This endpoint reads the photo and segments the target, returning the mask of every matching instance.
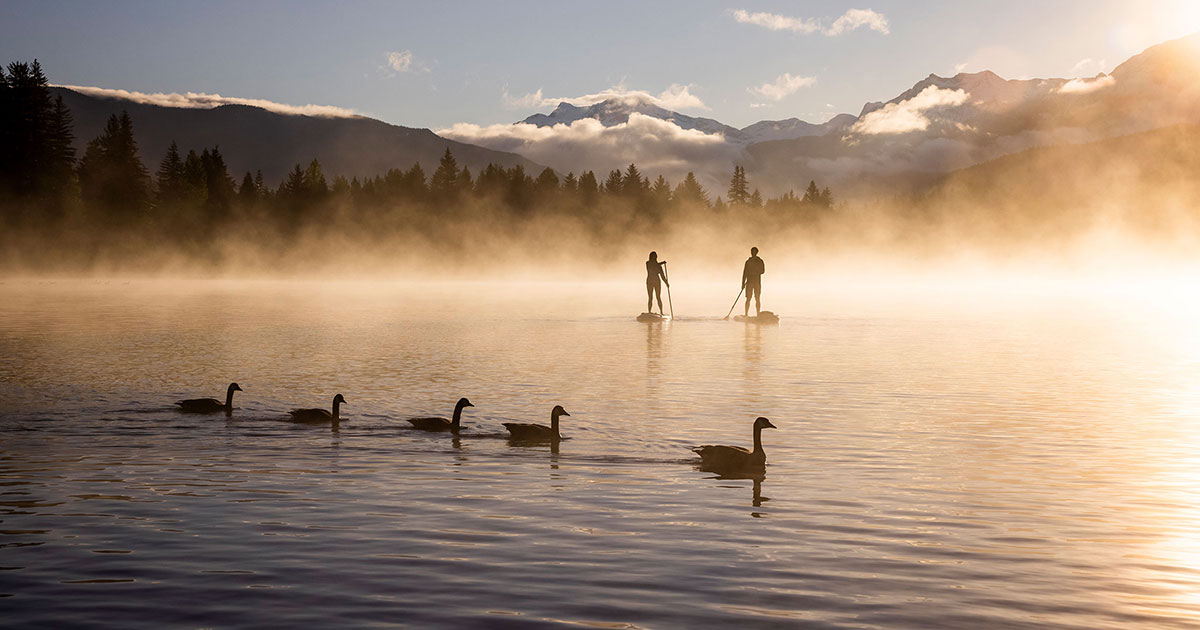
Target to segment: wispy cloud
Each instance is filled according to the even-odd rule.
[[[280,103],[262,99],[227,97],[217,94],[190,92],[182,93],[150,93],[86,86],[60,85],[63,87],[90,96],[128,100],[141,104],[190,109],[209,109],[231,104],[253,106],[277,113],[293,115],[303,115],[321,117],[353,117],[359,115],[355,110],[333,106],[308,104],[299,106]]]
[[[1097,77],[1093,79],[1083,79],[1077,78],[1069,81],[1057,89],[1057,92],[1068,94],[1084,94],[1110,87],[1116,83],[1115,77],[1108,75]]]
[[[768,82],[758,86],[747,88],[750,93],[775,101],[779,101],[803,88],[812,85],[817,80],[813,77],[794,76],[789,73],[784,73],[776,78],[773,82]]]
[[[851,127],[850,132],[868,135],[883,134],[898,134],[926,130],[931,122],[924,114],[934,108],[960,106],[968,100],[968,93],[963,90],[952,90],[930,85],[917,95],[907,100],[896,103],[890,103],[879,109],[868,113]]]
[[[619,100],[629,102],[651,103],[672,110],[705,110],[710,109],[700,98],[690,92],[691,85],[673,84],[657,95],[641,90],[631,90],[622,85],[615,86],[592,94],[574,97],[545,97],[541,88],[534,92],[519,96],[513,96],[505,90],[501,97],[505,106],[511,109],[525,109],[555,106],[562,102],[581,107],[608,100]]]
[[[1090,58],[1083,58],[1070,69],[1070,76],[1093,76],[1101,72],[1107,66],[1106,59],[1096,60]]]
[[[412,51],[407,49],[400,51],[387,51],[385,54],[385,64],[379,68],[380,73],[389,77],[394,77],[403,73],[426,73],[430,72],[429,66],[416,57]]]
[[[393,70],[397,72],[407,72],[412,69],[413,57],[412,51],[407,50],[402,51],[391,51],[387,52],[387,65]]]
[[[835,36],[864,27],[885,34],[890,32],[889,25],[886,16],[870,9],[851,9],[829,23],[827,19],[794,17],[764,12],[751,12],[741,9],[733,10],[734,19],[740,23],[750,24],[777,31],[789,31],[804,34],[820,33],[829,36]]]

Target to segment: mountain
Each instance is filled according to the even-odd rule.
[[[669,110],[642,99],[632,98],[613,98],[584,107],[579,107],[563,101],[549,114],[534,114],[520,122],[542,127],[558,124],[569,124],[585,118],[594,118],[607,127],[627,122],[631,114],[636,113],[671,122],[685,130],[695,129],[710,134],[722,134],[731,140],[738,141],[743,140],[741,131],[712,119],[693,117]]]
[[[1189,239],[1200,222],[1200,178],[1200,124],[1181,124],[1082,144],[1035,148],[1011,154],[943,175],[919,195],[922,217],[935,217],[952,243],[967,239],[998,246],[1047,240],[1059,247],[1065,238],[1096,230],[1156,237],[1158,243],[1194,248]]]
[[[661,174],[675,183],[691,171],[714,196],[725,190],[735,165],[745,166],[751,186],[770,196],[805,188],[810,180],[832,188],[839,197],[873,196],[926,185],[945,173],[1035,147],[1082,143],[1200,120],[1200,34],[1150,47],[1107,73],[1088,78],[1006,79],[990,71],[941,76],[932,73],[889,100],[865,103],[858,115],[842,114],[818,125],[795,118],[757,122],[740,130],[713,119],[689,116],[660,107],[653,98],[625,96],[582,107],[563,102],[550,113],[529,115],[522,124],[443,130],[458,140],[515,152],[563,171],[593,170],[602,173],[634,163],[651,177]],[[600,125],[571,125],[585,119],[598,121]]]
[[[247,105],[224,105],[210,109],[179,108],[145,104],[128,100],[87,95],[57,86],[52,92],[63,97],[75,120],[75,143],[81,154],[88,141],[101,134],[109,115],[129,111],[143,162],[152,173],[174,139],[182,151],[218,146],[235,178],[246,172],[261,169],[267,182],[276,186],[295,164],[307,165],[313,158],[318,159],[327,175],[373,176],[394,168],[407,169],[419,161],[427,173],[432,173],[447,147],[452,151],[460,167],[467,166],[476,174],[490,162],[507,167],[519,165],[535,174],[545,168],[517,154],[498,151],[442,138],[429,130],[397,126],[366,117],[318,117],[277,113]]]
[[[766,141],[825,135],[832,132],[844,130],[857,121],[858,117],[850,114],[838,114],[827,122],[819,124],[808,123],[795,117],[777,121],[759,121],[740,130],[749,144]]]
[[[1084,143],[1183,123],[1200,122],[1200,34],[1151,47],[1117,67],[1111,74],[1085,79],[1046,79],[1006,80],[991,72],[963,73],[950,77],[929,76],[889,101],[866,104],[854,125],[825,135],[764,142],[748,145],[742,156],[752,183],[772,191],[796,186],[796,180],[816,179],[855,193],[873,194],[901,184],[921,185],[944,173],[1035,147]],[[895,126],[902,122],[910,123],[911,128]]]
[[[672,123],[684,130],[698,130],[708,134],[720,134],[728,141],[735,144],[750,144],[761,141],[821,135],[848,127],[857,119],[853,115],[841,114],[822,124],[808,123],[797,118],[775,121],[764,120],[740,129],[725,124],[713,119],[694,117],[666,109],[647,100],[635,97],[623,97],[609,99],[584,107],[576,106],[563,101],[549,114],[534,114],[519,122],[542,127],[571,123],[588,118],[596,119],[606,127],[627,123],[631,114],[636,113]]]

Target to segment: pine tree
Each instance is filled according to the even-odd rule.
[[[470,170],[464,166],[459,173],[457,179],[455,186],[457,194],[469,194],[473,189],[473,182]]]
[[[62,95],[57,95],[54,101],[54,106],[48,122],[46,141],[47,159],[43,182],[43,191],[57,204],[61,205],[74,189],[74,171],[76,151],[74,147],[73,116],[63,102]]]
[[[621,180],[621,192],[627,196],[633,198],[641,198],[648,188],[648,184],[641,175],[635,164],[631,163],[623,176]]]
[[[562,190],[567,193],[572,194],[576,193],[578,190],[578,181],[573,172],[568,172],[562,183]]]
[[[814,180],[810,180],[810,184],[808,186],[802,199],[802,203],[818,205],[820,204],[820,192]]]
[[[655,181],[649,192],[655,206],[660,207],[665,207],[669,202],[671,198],[671,188],[664,176],[660,174]]]
[[[547,167],[539,174],[534,183],[535,192],[544,198],[558,191],[559,184],[559,180],[557,176],[551,168]]]
[[[599,187],[598,182],[593,171],[585,171],[580,177],[578,184],[579,197],[585,206],[593,206],[597,201],[599,194]]]
[[[605,192],[611,195],[618,195],[623,191],[624,178],[620,170],[611,170],[604,184],[603,188]]]
[[[156,201],[159,206],[167,206],[177,202],[184,197],[184,164],[179,152],[177,143],[173,140],[160,164],[156,174],[155,186],[156,190]]]
[[[40,193],[41,176],[49,166],[51,150],[47,141],[50,130],[53,109],[47,79],[36,59],[32,64],[17,62],[9,63],[2,96],[3,106],[0,112],[0,192],[7,192],[19,198],[26,198]]]
[[[248,208],[253,207],[257,200],[258,196],[258,190],[254,179],[248,170],[243,178],[237,193],[239,202],[244,208]]]
[[[677,203],[702,205],[706,207],[710,205],[708,194],[698,182],[693,172],[688,172],[684,179],[675,189],[673,196],[673,200]]]
[[[207,175],[202,157],[192,149],[188,153],[184,161],[181,198],[189,204],[198,207],[206,201],[208,196],[207,183]]]
[[[329,188],[321,166],[318,160],[314,158],[310,163],[304,173],[303,182],[303,189],[308,202],[318,202],[324,199],[329,193]]]
[[[280,197],[293,200],[302,196],[305,191],[305,173],[298,162],[285,178],[278,189],[278,193]]]
[[[763,199],[758,189],[754,189],[754,190],[750,197],[748,202],[751,207],[757,208],[761,208],[763,205]]]
[[[447,147],[437,169],[430,180],[430,193],[436,198],[443,201],[453,198],[457,192],[458,169],[456,161],[449,147]]]
[[[713,204],[713,210],[719,212],[724,211],[729,208],[719,195],[716,200]]]
[[[81,192],[84,201],[110,220],[118,224],[130,222],[142,216],[148,201],[148,176],[146,170],[137,154],[137,146],[133,135],[132,120],[124,110],[120,116],[111,115],[102,135],[90,141],[79,169]]]
[[[744,168],[736,165],[728,192],[728,201],[730,205],[744,205],[748,203],[750,198],[748,181],[745,175]]]
[[[204,169],[205,187],[207,192],[205,203],[210,219],[218,219],[227,215],[232,205],[235,192],[234,183],[218,147],[214,147],[210,152],[207,148],[201,156],[201,162]]]

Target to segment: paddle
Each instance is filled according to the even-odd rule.
[[[671,295],[669,282],[669,278],[667,272],[666,266],[666,262],[664,260],[663,265],[663,270],[664,280],[666,281],[668,297],[669,305],[670,306],[671,318],[674,319],[673,304],[671,299]]]
[[[736,306],[744,290],[745,285],[744,284],[740,290],[739,288],[739,293],[729,311],[723,320],[728,320],[733,310]]]

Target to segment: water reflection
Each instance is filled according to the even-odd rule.
[[[80,292],[45,300],[26,290],[0,295],[0,396],[16,410],[0,416],[0,591],[12,626],[67,627],[104,611],[112,625],[135,628],[222,624],[195,601],[214,601],[247,625],[311,626],[334,617],[376,626],[404,619],[421,626],[489,627],[513,622],[494,611],[511,611],[524,620],[594,620],[595,625],[767,627],[799,622],[825,627],[1191,627],[1200,622],[1200,501],[1196,347],[1181,350],[1153,312],[1113,318],[1111,300],[1069,312],[1066,306],[928,307],[896,313],[888,304],[805,304],[827,315],[777,329],[689,319],[674,325],[616,325],[616,315],[568,316],[481,289],[474,306],[408,289],[330,290],[333,299],[312,303],[313,291],[269,285],[204,301],[193,291]],[[495,418],[517,418],[562,396],[589,421],[568,428],[571,444],[514,442],[496,426],[449,440],[398,430],[396,423],[435,396],[453,399],[469,388],[494,403]],[[692,471],[683,446],[743,435],[742,421],[757,414],[819,418],[809,429],[770,435],[768,473],[714,477]],[[235,419],[189,417],[163,408],[197,382],[225,382],[228,374],[252,375]],[[353,391],[355,419],[330,430],[278,423],[289,401],[317,399],[312,382]],[[1175,324],[1175,331],[1200,320],[1195,311]],[[679,574],[713,577],[681,583]]]

